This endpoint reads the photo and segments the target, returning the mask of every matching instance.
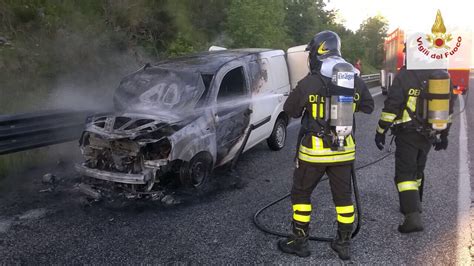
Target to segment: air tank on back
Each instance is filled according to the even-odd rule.
[[[449,113],[450,105],[449,107],[450,95],[450,77],[448,72],[444,70],[436,70],[431,74],[429,78],[429,82],[428,91],[432,99],[428,99],[428,105],[427,103],[428,113],[428,121],[432,126],[433,130],[441,130],[446,129],[448,124],[450,121],[449,117]]]
[[[330,125],[337,137],[337,142],[338,150],[343,150],[345,137],[351,134],[352,131],[353,121],[354,85],[355,73],[352,65],[348,63],[338,63],[333,67],[332,76],[332,85],[330,90],[331,100],[330,121]]]

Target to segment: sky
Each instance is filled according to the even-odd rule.
[[[381,15],[387,19],[389,24],[389,33],[397,28],[401,28],[406,32],[430,32],[436,17],[436,13],[438,9],[441,11],[444,22],[448,30],[455,28],[474,32],[474,9],[470,7],[474,5],[474,1],[464,0],[325,0],[328,9],[334,9],[338,10],[338,19],[344,24],[346,28],[356,31],[365,19],[377,15]],[[472,42],[471,57],[471,66],[474,66],[474,42]]]
[[[467,28],[474,30],[474,9],[470,8],[473,4],[472,1],[464,0],[326,0],[327,7],[331,9],[339,9],[339,17],[347,28],[356,31],[364,20],[369,17],[379,14],[387,18],[389,25],[389,33],[398,27],[402,27],[405,31],[410,30],[424,30],[427,26],[430,31],[435,19],[437,9],[440,9],[446,26],[449,24]]]

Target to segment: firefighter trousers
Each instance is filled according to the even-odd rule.
[[[308,227],[311,215],[311,194],[325,173],[328,175],[333,199],[336,209],[338,223],[344,225],[352,225],[354,221],[354,207],[352,201],[351,170],[352,164],[328,165],[309,163],[298,160],[298,167],[294,170],[293,183],[291,193],[291,199],[293,206],[293,221],[305,229]]]
[[[407,132],[400,132],[396,134],[395,142],[396,146],[395,159],[395,184],[399,195],[400,209],[402,213],[406,214],[420,211],[420,205],[421,196],[420,192],[424,179],[424,171],[427,159],[427,157],[432,145],[430,141],[423,135],[415,131],[409,131]]]

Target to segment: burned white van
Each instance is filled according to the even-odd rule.
[[[230,162],[243,152],[266,140],[271,150],[279,150],[285,146],[286,130],[289,119],[282,109],[290,90],[290,85],[285,54],[282,50],[256,49],[243,49],[207,52],[159,62],[152,65],[148,64],[136,72],[124,78],[117,89],[114,98],[116,111],[112,114],[95,116],[89,119],[80,141],[84,162],[76,166],[77,171],[85,176],[133,187],[133,191],[150,191],[166,173],[173,173],[183,186],[198,188],[205,184],[212,170],[216,167]]]

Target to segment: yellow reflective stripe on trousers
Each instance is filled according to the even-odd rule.
[[[381,120],[385,122],[389,122],[390,123],[394,121],[396,117],[396,114],[386,112],[382,112],[381,115],[380,121]]]
[[[417,179],[416,181],[419,188],[421,186],[422,180],[423,179]]]
[[[298,158],[303,161],[305,161],[311,163],[331,163],[344,162],[348,161],[355,160],[355,153],[354,151],[347,154],[341,155],[337,155],[317,156],[312,156],[299,152]]]
[[[302,215],[294,213],[293,215],[293,219],[296,221],[306,223],[310,222],[310,217],[311,219],[310,215]]]
[[[338,214],[337,217],[337,221],[341,223],[348,224],[354,223],[355,217],[354,213],[353,215],[349,217],[345,217],[341,215]]]
[[[385,130],[379,126],[378,125],[376,131],[381,134],[384,134]]]
[[[354,211],[354,206],[352,205],[348,205],[350,206],[336,206],[336,212],[339,214],[346,214],[353,213]]]
[[[324,118],[324,103],[320,103],[319,106],[319,116],[320,118]]]
[[[313,209],[312,208],[311,204],[294,204],[293,207],[293,211],[296,211],[309,212]]]
[[[419,186],[417,181],[405,181],[397,184],[398,191],[401,192],[412,190],[418,190],[418,186]]]

